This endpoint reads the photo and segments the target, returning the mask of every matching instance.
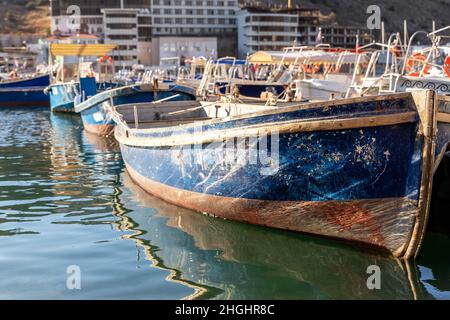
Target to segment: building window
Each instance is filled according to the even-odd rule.
[[[120,24],[106,24],[106,27],[112,29],[131,29],[136,28],[136,24],[129,24],[124,23]]]
[[[151,24],[151,17],[138,17],[138,24]]]

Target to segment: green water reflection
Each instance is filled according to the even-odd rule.
[[[0,298],[75,299],[188,299],[192,298],[229,299],[450,299],[450,257],[441,254],[450,246],[450,237],[437,233],[428,233],[421,255],[416,263],[407,263],[373,252],[364,251],[333,241],[227,221],[202,215],[167,204],[147,194],[134,184],[124,170],[118,147],[114,141],[89,135],[83,131],[80,119],[75,115],[54,115],[44,109],[37,110],[0,110]],[[66,268],[71,265],[81,266],[82,290],[68,290],[66,286]],[[369,290],[365,284],[369,275],[365,272],[370,265],[378,265],[381,269],[382,290]]]

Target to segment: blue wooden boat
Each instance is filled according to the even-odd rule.
[[[0,82],[0,107],[40,107],[49,105],[49,100],[42,90],[49,84],[49,75],[43,75],[31,78],[27,78],[2,82]]]
[[[49,106],[49,101],[48,96],[43,93],[44,87],[15,87],[13,88],[0,88],[0,107],[36,107]]]
[[[49,95],[50,101],[50,106],[52,111],[57,112],[75,112],[74,105],[74,101],[81,98],[82,94],[79,82],[70,82],[68,83],[61,83],[53,84],[49,86],[45,89],[45,93]],[[120,84],[116,82],[107,81],[107,82],[96,83],[96,93],[118,87]]]
[[[37,87],[45,87],[49,85],[49,76],[50,75],[46,74],[45,75],[41,75],[29,78],[25,78],[21,79],[7,81],[3,82],[0,82],[0,88],[16,88]]]
[[[355,98],[306,104],[255,112],[230,104],[200,105],[182,109],[175,103],[140,109],[140,114],[128,108],[115,107],[111,115],[116,123],[115,136],[120,144],[122,156],[132,179],[146,191],[167,201],[186,208],[224,218],[259,225],[328,237],[384,250],[399,258],[414,258],[419,251],[427,224],[433,174],[449,145],[450,137],[450,98],[437,96],[432,90],[417,92]]]
[[[130,104],[135,104],[153,102],[164,100],[180,101],[187,100],[196,100],[195,89],[185,86],[173,84],[161,84],[156,86],[147,84],[131,85],[104,91],[95,95],[89,94],[93,85],[86,83],[84,87],[82,83],[82,90],[86,92],[88,99],[75,106],[75,112],[80,113],[83,121],[83,125],[86,131],[99,135],[106,136],[110,134],[114,128],[114,122],[109,115],[109,110],[111,106]]]

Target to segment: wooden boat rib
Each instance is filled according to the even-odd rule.
[[[172,102],[155,107],[126,105],[115,108],[111,115],[116,123],[115,136],[120,143],[122,155],[131,178],[146,191],[177,205],[227,219],[328,237],[379,248],[401,258],[414,258],[419,251],[427,223],[433,173],[441,155],[446,151],[450,139],[449,104],[446,98],[441,98],[431,91],[417,92],[347,99],[255,111],[250,108],[231,104],[203,104],[196,102]],[[257,163],[239,157],[254,148],[258,151]],[[261,152],[266,152],[271,161],[262,161]],[[267,137],[266,145],[259,138],[263,136]]]

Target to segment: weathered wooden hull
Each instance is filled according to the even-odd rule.
[[[171,101],[195,100],[194,90],[185,91],[184,92],[180,86],[175,86],[177,89],[147,91],[134,90],[134,88],[129,88],[108,90],[100,93],[88,100],[82,105],[77,106],[75,109],[76,112],[80,113],[84,127],[88,132],[102,136],[110,135],[113,132],[115,124],[107,112],[112,103],[116,106],[126,104],[152,102],[156,100],[167,98],[174,95],[179,95]]]
[[[122,155],[131,177],[146,191],[165,200],[187,208],[225,218],[265,226],[302,232],[363,244],[385,250],[398,257],[409,258],[416,256],[422,240],[427,218],[435,147],[429,138],[433,136],[434,95],[430,92],[423,92],[416,95],[402,94],[319,103],[242,116],[233,119],[205,121],[166,129],[137,130],[117,126],[115,135],[121,146]],[[271,160],[264,163],[247,161],[244,156],[255,145],[259,155],[267,151]],[[249,138],[268,135],[266,147],[262,147],[263,141]]]
[[[117,228],[137,234],[133,239],[144,248],[148,259],[158,266],[165,268],[175,268],[174,275],[189,275],[189,279],[195,284],[209,285],[223,290],[223,294],[216,298],[237,299],[261,299],[279,297],[292,299],[325,297],[333,299],[423,299],[430,298],[417,277],[418,270],[414,263],[398,260],[387,255],[380,255],[371,250],[364,252],[351,247],[308,237],[298,237],[292,234],[283,232],[268,232],[259,228],[249,228],[242,225],[204,216],[183,208],[173,206],[147,194],[130,179],[129,174],[123,174],[123,181],[125,188],[131,191],[133,195],[120,195],[114,200],[120,209],[121,198],[132,199],[137,205],[131,212],[117,211]],[[370,290],[366,287],[367,275],[365,271],[370,264],[381,267],[383,283],[381,290]],[[242,274],[248,283],[262,283],[257,280],[267,274],[284,279],[281,286],[275,286],[263,282],[262,286],[242,285]],[[202,287],[197,288],[195,298],[204,298]],[[304,287],[316,289],[308,291],[310,295],[298,289]],[[223,273],[223,269],[232,271]],[[217,258],[222,262],[217,264]],[[255,275],[255,265],[258,270]]]

